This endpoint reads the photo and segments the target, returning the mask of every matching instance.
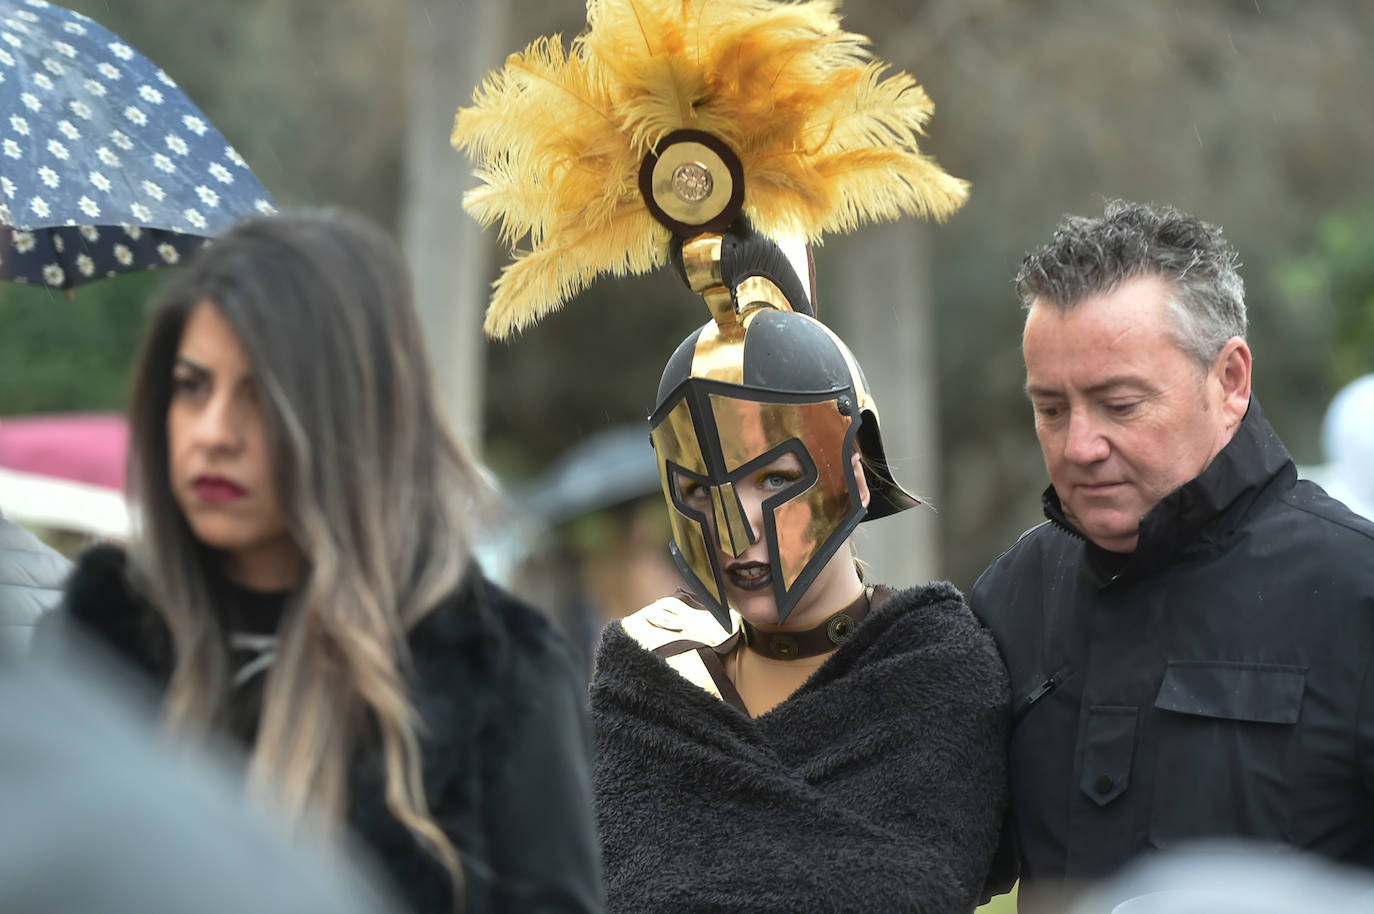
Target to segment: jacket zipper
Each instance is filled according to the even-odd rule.
[[[1049,677],[1032,690],[1021,703],[1014,713],[1013,718],[1013,725],[1019,722],[1031,709],[1033,705],[1053,692],[1068,676],[1069,672],[1068,668],[1064,668]]]

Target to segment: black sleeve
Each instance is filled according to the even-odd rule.
[[[511,686],[523,692],[506,724],[510,731],[500,758],[489,760],[491,776],[484,793],[483,813],[492,873],[493,909],[514,914],[526,912],[603,912],[605,907],[598,838],[595,825],[590,784],[591,743],[584,685],[569,647],[550,630],[537,655],[521,659]]]
[[[79,558],[67,582],[60,604],[42,617],[34,633],[30,652],[57,660],[75,653],[108,653],[146,675],[148,685],[159,689],[165,685],[171,671],[170,635],[161,619],[146,602],[132,591],[126,575],[127,560],[122,548],[101,544],[86,550]]]
[[[1010,808],[1003,819],[999,842],[988,872],[981,895],[980,904],[987,904],[994,896],[1010,892],[1018,879],[1020,870],[1019,857],[1019,847]]]

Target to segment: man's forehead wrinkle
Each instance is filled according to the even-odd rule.
[[[1137,334],[1140,328],[1136,326],[1133,325],[1122,328],[1108,343],[1108,349],[1115,349],[1130,342],[1127,338]]]

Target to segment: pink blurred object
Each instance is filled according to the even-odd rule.
[[[0,467],[22,473],[68,480],[119,491],[123,490],[129,434],[126,421],[121,415],[113,413],[74,413],[0,417]]]

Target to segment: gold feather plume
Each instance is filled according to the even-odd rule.
[[[665,263],[670,233],[653,218],[639,193],[640,164],[661,138],[678,129],[706,130],[728,144],[741,161],[746,191],[742,210],[762,234],[819,240],[824,232],[849,232],[865,222],[895,219],[902,213],[943,219],[963,204],[969,187],[919,152],[917,142],[934,107],[915,79],[874,59],[865,37],[842,31],[834,0],[587,0],[587,29],[565,48],[559,35],[538,39],[488,76],[474,94],[473,105],[458,111],[451,142],[474,159],[480,184],[464,196],[464,207],[485,226],[499,222],[501,239],[516,256],[497,282],[484,326],[489,336],[503,339],[555,309],[601,274],[646,273]]]

